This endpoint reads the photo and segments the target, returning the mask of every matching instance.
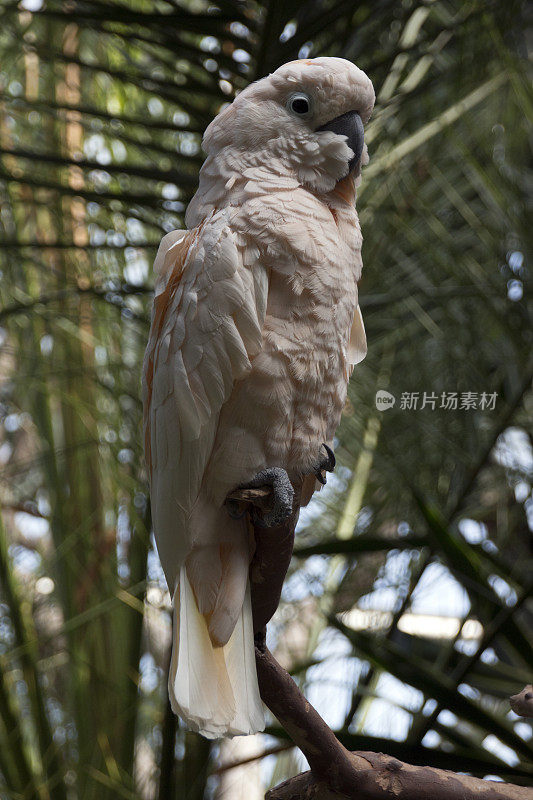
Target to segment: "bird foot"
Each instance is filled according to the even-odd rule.
[[[287,473],[282,467],[272,467],[259,471],[250,482],[239,486],[239,489],[252,489],[267,486],[271,486],[272,504],[271,508],[260,513],[254,506],[252,517],[254,524],[259,527],[275,527],[283,523],[292,513],[294,490]]]
[[[329,472],[333,472],[336,464],[336,459],[333,451],[326,443],[322,443],[322,447],[324,447],[326,454],[313,468],[313,472],[319,482],[323,485],[327,483],[325,475],[322,475],[323,471]]]

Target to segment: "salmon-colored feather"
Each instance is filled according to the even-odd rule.
[[[173,256],[175,260],[167,283],[164,289],[160,294],[155,296],[153,306],[150,341],[148,347],[144,370],[144,380],[146,388],[146,395],[144,399],[145,451],[146,459],[150,473],[152,472],[150,427],[147,423],[150,414],[153,386],[154,364],[154,351],[156,343],[160,336],[165,316],[168,312],[169,306],[183,273],[184,266],[191,243],[196,237],[196,231],[184,232],[183,238],[179,241],[178,246],[173,246]]]

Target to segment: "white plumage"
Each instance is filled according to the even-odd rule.
[[[228,493],[266,467],[283,467],[295,481],[310,471],[319,458],[321,442],[331,442],[340,418],[352,366],[363,358],[367,347],[357,299],[357,284],[361,270],[361,236],[355,208],[355,176],[347,174],[351,151],[342,135],[316,129],[347,111],[357,110],[365,123],[375,100],[370,80],[352,64],[341,59],[323,58],[292,62],[247,89],[211,123],[203,139],[207,157],[201,171],[199,188],[186,213],[187,230],[170,232],[162,241],[154,264],[157,275],[151,330],[144,365],[145,446],[150,475],[154,533],[169,588],[174,594],[174,639],[169,689],[173,709],[194,729],[210,737],[256,732],[264,726],[256,678],[248,569],[254,551],[246,521],[231,518],[223,505]],[[298,88],[312,98],[311,116],[301,121],[288,112],[287,99]]]

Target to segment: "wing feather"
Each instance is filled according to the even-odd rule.
[[[348,351],[348,356],[351,369],[365,358],[367,351],[367,343],[362,314],[359,305],[357,305],[351,330]]]
[[[159,553],[171,592],[180,567],[190,550],[187,521],[199,493],[204,472],[213,447],[220,410],[230,395],[234,382],[251,370],[251,359],[260,351],[268,290],[268,274],[243,244],[239,243],[228,226],[223,212],[219,212],[192,231],[176,231],[164,237],[156,257],[157,278],[150,335],[143,368],[143,390],[146,458],[150,475],[154,530]]]

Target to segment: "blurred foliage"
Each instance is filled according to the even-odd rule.
[[[168,597],[150,538],[150,515],[141,445],[140,366],[148,329],[151,283],[150,264],[162,233],[183,226],[183,210],[196,188],[202,130],[233,93],[290,59],[328,53],[352,59],[373,78],[378,100],[366,136],[371,156],[357,200],[365,239],[361,302],[371,348],[354,375],[337,445],[338,474],[301,520],[297,552],[274,631],[279,651],[310,692],[325,687],[333,660],[323,642],[342,642],[344,715],[339,735],[353,749],[383,750],[407,760],[533,783],[532,727],[509,712],[507,698],[532,679],[533,647],[531,484],[533,465],[531,417],[532,337],[528,263],[532,239],[530,218],[532,93],[526,66],[525,3],[465,0],[231,2],[227,0],[111,0],[3,0],[0,4],[0,364],[0,498],[4,523],[0,539],[0,797],[12,800],[229,797],[228,772],[215,773],[225,750],[181,729],[167,707],[165,681],[170,626]],[[461,619],[453,636],[407,631],[401,620],[420,607],[421,588],[443,577],[464,597],[466,623],[480,622],[478,638],[465,638]],[[370,712],[394,677],[385,708],[407,720],[405,741],[371,735]],[[263,748],[278,755],[262,769],[276,781],[299,768],[292,755],[279,755],[283,732],[272,726]],[[359,631],[342,612],[378,608],[386,622]],[[375,409],[376,390],[391,392],[397,402],[385,412]],[[399,688],[415,687],[415,700],[408,703]],[[445,406],[455,391],[458,408]]]

